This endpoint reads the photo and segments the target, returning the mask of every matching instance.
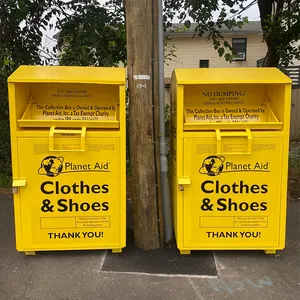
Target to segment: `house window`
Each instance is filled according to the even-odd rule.
[[[200,60],[199,63],[199,67],[202,68],[209,68],[209,60]]]
[[[233,38],[232,41],[233,52],[235,55],[234,61],[246,61],[246,57],[247,39],[245,38]]]

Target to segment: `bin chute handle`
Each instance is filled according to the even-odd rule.
[[[50,129],[49,136],[49,151],[66,152],[84,152],[85,150],[85,143],[86,131],[86,127],[82,127],[82,128],[77,130],[75,129],[56,129],[55,127],[51,127]],[[54,135],[56,134],[75,134],[80,135],[80,149],[70,149],[66,150],[54,149]]]
[[[215,129],[217,138],[217,155],[240,155],[251,154],[252,150],[252,137],[250,129],[245,129],[245,131],[225,131],[221,132],[219,129]],[[246,137],[248,141],[247,147],[247,151],[245,152],[222,152],[222,137]]]

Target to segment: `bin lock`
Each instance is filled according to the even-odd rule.
[[[218,129],[215,129],[217,138],[217,155],[232,155],[251,154],[252,150],[252,135],[250,129],[245,129],[245,131],[230,131],[222,132]],[[247,151],[245,152],[222,152],[222,137],[246,137],[248,141],[247,146]]]
[[[26,184],[26,179],[24,178],[21,178],[17,179],[13,179],[12,188],[12,193],[14,194],[18,193],[19,189],[19,187],[24,187]]]
[[[182,178],[178,178],[178,187],[180,191],[184,191],[185,190],[184,185],[189,185],[191,184],[190,177],[180,177]]]
[[[84,152],[85,150],[85,143],[86,131],[86,127],[82,127],[82,128],[77,130],[75,129],[56,129],[55,127],[51,127],[50,129],[49,136],[49,151],[69,152]],[[56,134],[75,134],[80,135],[80,149],[71,149],[73,150],[67,149],[69,150],[54,149],[54,135]]]

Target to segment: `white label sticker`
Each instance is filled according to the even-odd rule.
[[[133,78],[135,80],[150,80],[151,79],[150,75],[134,75]]]

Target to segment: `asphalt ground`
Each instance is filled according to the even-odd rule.
[[[165,299],[236,300],[300,300],[300,201],[288,203],[287,232],[287,242],[286,249],[278,252],[278,256],[266,255],[261,251],[216,251],[192,257],[197,260],[198,268],[209,265],[210,269],[203,270],[201,274],[183,275],[178,267],[178,273],[167,274],[163,273],[165,269],[159,269],[160,274],[156,273],[157,268],[151,266],[153,272],[146,272],[142,269],[138,269],[134,272],[127,272],[120,259],[121,255],[115,256],[115,261],[108,251],[78,251],[56,252],[41,252],[34,256],[26,256],[22,253],[18,253],[15,248],[13,217],[13,204],[11,195],[0,195],[0,299],[11,300],[69,300],[144,299]],[[142,259],[129,262],[130,268],[150,264]],[[143,255],[133,248],[126,251],[134,251],[134,255]],[[214,268],[217,272],[204,275]],[[170,257],[176,257],[176,253],[172,252]]]
[[[217,275],[216,265],[213,251],[192,251],[191,255],[181,255],[176,247],[170,248],[158,249],[151,251],[144,251],[134,246],[133,230],[129,229],[127,232],[126,248],[124,248],[122,254],[114,254],[108,251],[101,271],[110,272],[138,274],[153,274],[162,276],[175,275],[173,276],[189,277],[193,275],[197,277],[205,276],[209,277],[213,277]]]

